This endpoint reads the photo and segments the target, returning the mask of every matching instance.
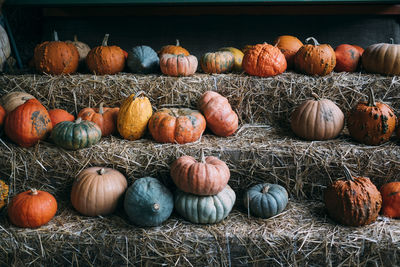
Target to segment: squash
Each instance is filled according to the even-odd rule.
[[[150,177],[144,177],[135,181],[133,185],[129,187],[125,194],[124,207],[126,213],[131,221],[135,224],[141,226],[156,226],[160,225],[169,218],[173,210],[174,202],[172,193],[158,179]]]
[[[313,94],[315,100],[307,100],[296,108],[291,115],[291,128],[296,135],[307,140],[326,140],[336,138],[342,130],[344,126],[344,114],[338,106],[329,99],[321,99],[315,94]]]
[[[18,107],[23,104],[28,100],[31,99],[35,99],[35,97],[29,94],[24,92],[15,91],[7,94],[2,97],[0,101],[1,104],[7,113],[9,113]]]
[[[158,53],[158,55],[161,59],[162,54],[169,54],[178,55],[182,54],[185,56],[189,56],[190,54],[186,49],[180,46],[180,43],[178,39],[176,41],[176,45],[167,45],[162,47]]]
[[[343,165],[345,176],[345,180],[337,180],[325,189],[324,194],[324,200],[327,211],[330,217],[334,220],[344,225],[355,226],[360,226],[369,224],[375,221],[381,208],[382,200],[381,194],[370,180],[369,178],[361,177],[353,177],[347,167]]]
[[[90,216],[107,215],[113,213],[117,207],[118,203],[123,196],[127,187],[127,181],[124,175],[118,171],[110,168],[100,167],[89,167],[80,172],[73,183],[71,193],[71,202],[74,208],[83,215]]]
[[[287,63],[287,69],[293,69],[294,67],[294,57],[297,52],[303,45],[303,43],[296,37],[288,35],[284,35],[277,37],[275,41],[274,40],[274,45],[279,48],[284,55],[286,59]]]
[[[77,35],[74,35],[74,39],[73,41],[67,40],[66,43],[70,43],[73,44],[76,48],[78,52],[79,56],[79,63],[81,63],[85,62],[87,55],[90,51],[91,50],[89,46],[85,43],[82,42],[78,40]]]
[[[66,111],[67,110],[59,109],[53,109],[48,111],[53,127],[59,123],[63,121],[74,121],[75,119],[75,117],[71,114]]]
[[[373,73],[377,73],[387,75],[400,75],[400,66],[399,62],[400,52],[400,45],[396,44],[378,43],[379,44],[374,44],[367,47],[362,55],[361,59],[363,68],[368,72]]]
[[[9,189],[8,185],[4,182],[4,181],[0,180],[0,211],[1,211],[3,207],[7,204]]]
[[[2,51],[2,53],[0,55],[0,70],[1,72],[5,70],[5,66],[7,62],[11,55],[11,49],[9,39],[7,33],[3,27],[1,25],[0,27],[0,51]]]
[[[258,184],[254,186],[247,190],[243,199],[244,201],[244,207],[252,214],[256,216],[264,219],[272,217],[282,212],[285,208],[288,202],[288,194],[285,188],[277,184],[262,183],[264,184]]]
[[[13,224],[19,227],[28,228],[36,228],[41,226],[49,222],[53,218],[57,211],[57,202],[55,198],[50,193],[43,191],[34,189],[30,189],[30,190],[20,193],[12,198],[8,206],[8,216],[12,224]]]
[[[66,149],[72,150],[76,150],[81,148],[85,148],[95,144],[99,142],[101,138],[101,129],[94,122],[82,120],[82,118],[78,118],[75,122],[65,121],[58,123],[54,128],[51,133],[51,138],[55,144]]]
[[[234,62],[233,69],[231,70],[239,72],[242,71],[242,62],[244,54],[242,51],[236,48],[232,47],[222,47],[224,48],[220,48],[219,51],[223,51],[230,52],[234,57]]]
[[[400,182],[392,182],[384,184],[380,189],[380,192],[382,196],[383,202],[381,212],[384,216],[392,218],[400,218]]]
[[[339,72],[354,72],[358,68],[360,61],[361,57],[360,53],[354,46],[346,44],[341,44],[335,48],[336,64],[334,71]]]
[[[4,108],[0,105],[0,128],[4,127],[3,126],[6,115],[6,112]]]
[[[237,130],[238,126],[238,117],[236,113],[232,110],[231,106],[226,98],[216,92],[210,91],[206,91],[200,99],[198,103],[199,109],[204,115],[206,120],[207,126],[214,134],[225,137],[233,134]]]
[[[36,99],[30,99],[23,104],[18,107],[11,112],[7,114],[4,124],[5,134],[13,141],[19,145],[23,147],[29,147],[35,145],[38,141],[46,138],[52,130],[52,125],[50,117],[45,107]]]
[[[236,195],[234,191],[233,191],[228,184],[223,190],[216,195],[206,196],[199,196],[178,190],[175,195],[175,208],[178,213],[186,219],[193,223],[208,224],[218,223],[227,217],[232,209],[236,199]]]
[[[147,128],[148,123],[153,113],[151,104],[148,98],[145,96],[143,91],[141,91],[136,94],[131,94],[123,103],[120,108],[117,119],[117,127],[118,131],[123,138],[130,140],[136,140],[141,138],[144,134]]]
[[[206,127],[206,122],[202,114],[195,110],[184,108],[179,109],[175,108],[167,109],[169,108],[163,108],[154,113],[150,119],[148,124],[149,130],[154,140],[161,143],[176,143],[181,144],[193,142],[199,139],[202,135]]]
[[[234,57],[232,53],[224,51],[220,51],[222,52],[206,53],[204,54],[201,59],[200,63],[202,70],[206,73],[226,73],[231,71],[234,65]]]
[[[84,108],[79,112],[77,117],[83,120],[91,121],[97,124],[101,130],[103,136],[108,136],[117,132],[117,121],[119,110],[118,106],[115,108],[103,107],[104,102],[101,102],[99,108]]]
[[[192,55],[186,56],[182,54],[178,55],[168,54],[163,54],[160,58],[160,67],[163,74],[170,76],[178,77],[183,76],[189,76],[193,75],[196,71],[198,66],[198,61],[196,57]]]
[[[143,73],[145,74],[159,72],[160,69],[159,64],[159,58],[156,52],[152,48],[148,46],[143,45],[141,46],[137,46],[132,48],[128,54],[127,63],[128,68],[134,73]]]

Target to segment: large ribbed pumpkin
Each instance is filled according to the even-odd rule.
[[[219,51],[224,51],[232,53],[233,57],[234,55],[234,60],[233,71],[242,71],[242,62],[244,54],[242,51],[236,48],[232,47],[222,47],[224,48],[220,48]]]
[[[381,211],[383,215],[392,218],[400,218],[400,182],[392,182],[384,184],[380,189],[380,192],[382,196],[383,202]]]
[[[45,107],[36,99],[30,99],[23,104],[18,107],[11,112],[7,114],[4,124],[5,134],[13,141],[19,145],[23,147],[29,147],[34,145],[40,140],[45,139],[52,130],[52,125],[50,117]]]
[[[107,107],[103,107],[103,101],[98,108],[84,108],[79,112],[77,117],[83,120],[91,121],[97,124],[101,130],[103,136],[108,136],[117,132],[117,121],[118,115],[120,108],[117,107],[113,108]]]
[[[160,58],[160,67],[163,74],[170,76],[178,77],[183,76],[189,76],[193,75],[196,71],[198,66],[198,61],[196,57],[192,55],[186,56],[182,54],[178,55],[170,54],[163,54]]]
[[[369,224],[375,221],[381,208],[382,200],[381,194],[370,180],[369,178],[361,177],[353,177],[348,169],[344,165],[345,180],[338,180],[326,188],[324,194],[324,200],[327,211],[330,217],[334,220],[344,225],[355,226],[360,226]]]
[[[8,186],[4,181],[0,180],[0,211],[7,203],[8,195],[9,191],[9,187]]]
[[[296,135],[307,140],[327,140],[337,137],[344,127],[344,114],[338,106],[329,99],[321,99],[314,93],[315,100],[307,100],[296,108],[291,115],[291,128]]]
[[[125,195],[124,206],[125,211],[131,221],[135,224],[141,226],[157,226],[161,224],[170,217],[173,210],[174,202],[172,193],[158,179],[150,177],[144,177],[135,181],[133,185],[129,187]]]
[[[190,221],[194,223],[208,224],[217,223],[221,221],[227,217],[232,209],[236,199],[235,193],[228,184],[222,191],[215,195],[209,196],[199,196],[178,190],[175,195],[175,208],[178,213],[185,218]]]
[[[296,37],[288,35],[284,35],[277,37],[278,38],[274,41],[274,45],[278,47],[284,55],[286,59],[287,63],[287,69],[293,69],[294,65],[294,57],[297,52],[303,45],[303,43]]]
[[[100,167],[90,167],[80,172],[74,181],[71,192],[71,202],[74,208],[79,212],[84,215],[90,216],[107,215],[114,212],[127,187],[127,181],[124,175],[118,171],[110,168]]]
[[[75,117],[71,114],[65,110],[61,109],[53,109],[48,111],[53,127],[59,123],[63,121],[74,121],[75,119]]]
[[[150,119],[148,124],[149,130],[154,140],[163,143],[177,143],[181,144],[193,142],[199,139],[203,133],[206,127],[206,123],[205,119],[201,113],[195,110],[184,108],[179,109],[175,108],[167,109],[169,108],[163,108],[154,113]]]
[[[51,133],[51,138],[55,144],[66,149],[75,150],[88,147],[99,142],[101,138],[101,129],[94,122],[82,120],[82,118],[78,118],[75,122],[65,121],[58,123],[54,128]]]
[[[0,101],[1,105],[3,106],[6,111],[6,113],[8,113],[12,111],[16,108],[23,104],[28,100],[30,99],[34,99],[35,97],[27,93],[18,91],[14,91],[7,94],[2,97]]]
[[[367,72],[376,73],[387,75],[400,75],[400,45],[397,44],[379,43],[378,44],[374,44],[366,48],[361,58],[363,67]]]
[[[153,113],[151,104],[148,98],[145,96],[143,91],[141,91],[136,94],[132,94],[125,100],[121,106],[118,114],[117,123],[117,127],[118,131],[123,138],[130,140],[136,140],[141,138],[144,134],[147,128],[148,123]]]
[[[205,53],[202,57],[200,63],[202,70],[206,73],[223,73],[230,72],[232,69],[234,65],[234,57],[232,53],[231,52],[223,51],[219,51],[221,52]]]
[[[159,64],[159,58],[156,52],[152,48],[148,46],[143,45],[134,47],[129,51],[127,61],[127,65],[130,70],[134,73],[143,73],[145,74],[159,72],[160,69]]]

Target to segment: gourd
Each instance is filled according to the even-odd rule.
[[[174,204],[173,196],[169,189],[162,184],[158,179],[150,177],[144,177],[135,181],[133,185],[129,187],[125,194],[124,207],[126,213],[131,221],[135,224],[141,226],[156,226],[160,225],[169,218],[172,212]]]
[[[339,72],[354,72],[358,68],[361,57],[360,53],[354,46],[346,44],[341,44],[335,48],[336,64],[334,71]]]
[[[220,51],[222,52],[206,53],[204,54],[201,59],[200,63],[202,70],[206,73],[223,73],[230,72],[232,69],[234,65],[234,57],[232,53],[224,51]]]
[[[67,40],[66,43],[70,43],[74,45],[76,48],[78,52],[79,56],[79,63],[81,63],[85,61],[88,53],[89,53],[91,49],[90,48],[87,44],[82,42],[78,40],[77,35],[74,35],[74,39],[73,41]]]
[[[380,188],[380,192],[383,200],[381,212],[384,216],[392,218],[400,218],[400,182],[391,182],[385,184]]]
[[[220,48],[219,51],[223,51],[230,52],[234,57],[234,64],[232,70],[238,72],[242,71],[242,62],[244,54],[242,51],[236,48],[232,47],[222,47],[224,48]]]
[[[141,46],[137,46],[132,48],[128,54],[127,63],[128,68],[134,73],[141,73],[145,74],[159,72],[160,67],[159,66],[159,58],[156,52],[152,48],[148,46],[143,45]]]
[[[81,110],[78,114],[77,118],[82,118],[82,120],[91,121],[98,125],[101,130],[103,136],[108,136],[117,132],[117,121],[119,110],[118,106],[115,108],[103,107],[104,103],[102,101],[99,108],[85,108]]]
[[[34,99],[35,97],[27,93],[18,91],[14,91],[7,94],[2,97],[0,101],[1,105],[3,106],[6,111],[6,113],[8,113],[12,111],[19,106],[23,104],[28,100],[30,99]]]
[[[176,77],[185,76],[189,76],[193,75],[196,71],[198,66],[198,61],[196,57],[192,55],[186,56],[182,54],[177,55],[171,54],[162,54],[160,57],[160,67],[163,74],[170,76]]]
[[[178,55],[182,54],[185,56],[189,56],[190,54],[186,49],[180,46],[180,43],[178,39],[176,41],[176,45],[167,45],[162,47],[158,53],[158,55],[161,59],[162,54],[169,54]]]
[[[0,211],[1,211],[3,207],[7,204],[8,195],[9,191],[9,187],[8,186],[4,181],[0,180]]]
[[[294,57],[297,52],[303,45],[303,43],[296,37],[288,35],[284,35],[277,37],[275,41],[274,40],[274,45],[279,48],[284,55],[286,59],[287,63],[287,69],[293,69],[294,67]]]
[[[48,111],[53,127],[59,123],[63,121],[74,121],[75,119],[75,117],[71,114],[65,110],[61,109],[53,109]]]
[[[378,43],[379,44],[374,44],[366,48],[361,58],[363,68],[368,72],[373,73],[377,73],[387,75],[400,75],[400,66],[399,62],[400,52],[400,45],[396,44]]]

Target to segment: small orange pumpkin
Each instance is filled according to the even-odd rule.
[[[380,188],[380,192],[382,196],[383,200],[382,208],[381,211],[383,215],[392,218],[400,218],[400,182],[392,182],[385,184]]]
[[[294,57],[297,52],[303,45],[303,43],[296,37],[288,35],[282,35],[284,36],[280,36],[274,41],[274,45],[278,47],[281,50],[285,57],[287,62],[287,69],[292,69],[294,66]]]
[[[197,71],[198,61],[196,57],[192,55],[186,56],[182,54],[178,55],[170,54],[163,54],[160,58],[160,67],[163,74],[176,77],[193,75]]]
[[[103,107],[103,103],[100,103],[100,108],[85,108],[80,111],[77,117],[83,120],[91,121],[97,124],[100,128],[103,136],[108,136],[117,132],[117,120],[119,111],[118,107],[113,108]]]
[[[335,68],[333,69],[337,72],[354,72],[357,68],[358,67],[360,62],[361,56],[359,52],[354,46],[346,44],[341,44],[335,48],[336,64]]]
[[[71,114],[66,111],[67,110],[59,109],[53,109],[48,111],[53,127],[59,123],[63,121],[71,121],[71,122],[75,120],[75,117]]]
[[[186,49],[180,46],[180,43],[178,39],[176,41],[176,45],[167,45],[162,47],[158,53],[159,58],[160,57],[164,54],[171,54],[178,55],[182,54],[185,56],[189,56],[190,54]]]

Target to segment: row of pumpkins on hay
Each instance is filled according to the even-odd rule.
[[[232,47],[225,47],[215,52],[206,53],[201,57],[200,64],[202,70],[206,73],[225,73],[233,71],[239,72],[243,71],[250,75],[264,77],[274,76],[282,73],[287,69],[294,69],[304,74],[323,76],[329,74],[334,70],[338,72],[354,72],[362,65],[365,70],[372,73],[379,73],[389,75],[400,75],[400,66],[393,64],[397,57],[398,44],[375,44],[370,46],[365,50],[357,45],[340,44],[334,51],[329,44],[319,44],[315,38],[311,37],[306,39],[305,45],[299,39],[293,36],[284,35],[277,38],[273,45],[267,44],[247,45],[242,50]],[[55,41],[41,43],[35,49],[32,63],[39,72],[51,74],[68,74],[76,72],[80,62],[87,65],[90,72],[100,75],[120,73],[127,65],[132,73],[153,73],[160,72],[170,76],[189,76],[194,74],[198,67],[198,60],[194,55],[190,55],[189,51],[179,45],[179,41],[174,45],[163,46],[157,54],[150,46],[134,46],[128,53],[117,46],[107,46],[109,35],[105,35],[102,45],[91,49],[88,45],[77,40],[63,42],[59,40],[55,32]]]

